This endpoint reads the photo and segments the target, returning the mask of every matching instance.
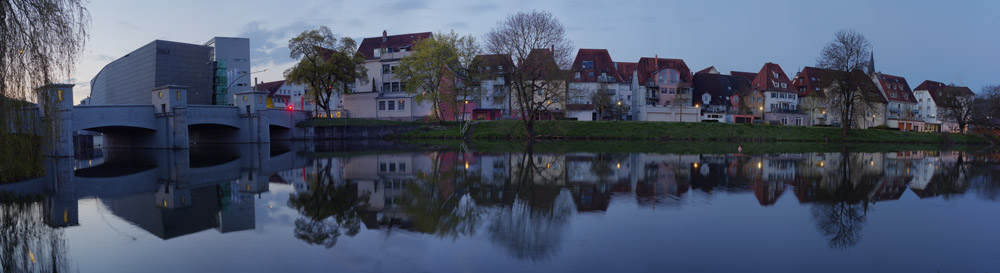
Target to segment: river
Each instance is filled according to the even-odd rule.
[[[826,147],[820,152],[773,153],[764,149],[697,154],[612,151],[626,143],[588,143],[589,147],[547,143],[405,143],[372,141],[196,146],[188,150],[79,150],[75,158],[45,159],[46,176],[0,186],[1,272],[610,272],[992,272],[1000,269],[1000,153],[988,150],[943,151],[925,150],[858,151]]]

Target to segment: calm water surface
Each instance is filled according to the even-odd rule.
[[[998,272],[1000,265],[1000,155],[989,152],[914,151],[871,153],[741,154],[547,153],[536,147],[500,152],[479,152],[471,145],[452,145],[448,148],[386,143],[342,143],[201,146],[188,150],[100,150],[81,152],[73,159],[47,160],[45,177],[0,186],[1,272],[41,271],[120,272],[763,272]]]

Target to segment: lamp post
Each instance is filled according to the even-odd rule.
[[[244,77],[248,76],[254,73],[258,73],[265,72],[269,71],[269,69],[265,69],[263,70],[250,72],[246,74],[241,75],[238,77],[230,81],[230,82],[226,87],[225,89],[228,94],[229,92],[229,88],[234,84],[240,79]],[[235,99],[235,97],[234,97],[231,99]]]

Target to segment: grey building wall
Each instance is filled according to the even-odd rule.
[[[151,104],[151,90],[156,87],[170,84],[188,86],[188,104],[212,104],[212,70],[210,60],[211,47],[206,46],[159,40],[155,40],[116,60],[105,66],[91,81],[91,105],[122,104]]]

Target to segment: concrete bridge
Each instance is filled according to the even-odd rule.
[[[84,130],[103,133],[106,147],[113,148],[179,149],[188,149],[191,143],[268,143],[273,139],[306,139],[312,130],[294,127],[296,123],[308,118],[309,112],[280,109],[267,109],[266,104],[266,93],[255,91],[237,93],[235,106],[187,105],[187,87],[173,85],[155,88],[151,92],[152,103],[148,105],[115,105],[73,106],[72,85],[54,84],[38,88],[38,103],[37,114],[30,113],[42,119],[42,135],[46,136],[45,155],[55,157],[73,157],[73,133]]]

